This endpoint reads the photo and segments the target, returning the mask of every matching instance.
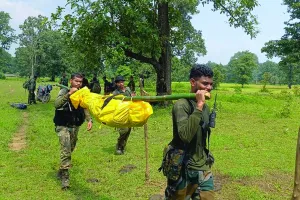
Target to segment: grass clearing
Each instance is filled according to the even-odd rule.
[[[78,144],[72,156],[73,166],[71,170],[71,189],[66,192],[60,190],[60,183],[56,178],[56,174],[59,164],[59,145],[52,120],[54,115],[54,108],[53,103],[59,89],[55,87],[51,93],[52,97],[49,103],[29,106],[26,110],[19,110],[8,106],[12,102],[27,102],[27,94],[22,87],[23,80],[10,78],[0,81],[0,117],[0,131],[1,135],[0,148],[0,199],[103,199],[107,200],[126,199],[146,199],[155,194],[162,194],[166,181],[164,176],[157,171],[161,163],[163,147],[172,139],[171,107],[164,108],[154,107],[154,113],[148,121],[149,137],[149,149],[150,179],[149,183],[145,183],[144,133],[142,127],[134,128],[129,138],[125,156],[114,156],[114,150],[118,134],[114,128],[103,126],[96,122],[91,132],[86,132],[86,123],[80,128]],[[300,98],[284,86],[267,86],[270,92],[266,93],[260,93],[261,85],[247,85],[239,91],[234,89],[239,85],[233,84],[221,84],[218,91],[213,91],[213,95],[218,92],[218,108],[216,128],[212,130],[210,147],[216,159],[216,163],[213,167],[217,186],[216,199],[224,200],[267,199],[277,200],[290,199],[292,193],[297,135],[299,124]],[[26,128],[26,148],[19,151],[13,151],[9,147],[15,134],[24,123],[23,113],[28,114],[28,124]],[[173,93],[189,92],[189,83],[173,83]],[[127,165],[135,166],[129,174],[119,172]],[[150,84],[145,87],[146,91],[153,93],[154,89]],[[46,84],[41,82],[36,85]],[[214,101],[209,101],[210,106]]]

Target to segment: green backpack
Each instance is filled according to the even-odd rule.
[[[30,84],[30,79],[26,81],[23,83],[23,88],[28,90],[28,88]]]

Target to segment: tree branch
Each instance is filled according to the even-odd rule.
[[[153,65],[153,66],[156,70],[159,66],[159,62],[153,58],[149,58],[137,53],[135,53],[127,49],[124,49],[125,55],[129,57],[133,58],[144,63],[147,63]]]
[[[221,3],[219,3],[214,0],[212,0],[214,3],[219,5],[234,19],[237,23],[238,21],[239,20],[235,18],[230,10],[229,10]]]

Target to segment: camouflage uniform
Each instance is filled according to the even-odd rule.
[[[35,92],[36,86],[36,78],[31,78],[29,82],[28,89],[28,104],[32,104],[32,103],[36,104],[36,100],[34,90]]]
[[[84,118],[87,122],[92,120],[88,110],[81,108],[75,109],[72,105],[69,98],[68,90],[64,88],[61,89],[55,102],[56,114],[55,112],[54,122],[56,127],[55,129],[57,134],[59,138],[60,146],[60,169],[59,173],[63,173],[58,176],[62,176],[63,179],[65,175],[67,183],[62,182],[62,187],[67,186],[68,188],[69,182],[68,184],[69,178],[68,169],[71,168],[71,155],[75,148],[78,138],[78,133],[80,125],[84,122]],[[63,115],[68,112],[73,119],[68,119],[67,115]]]
[[[135,92],[135,84],[133,80],[130,80],[127,86],[129,87],[132,92]]]
[[[202,111],[196,109],[196,101],[190,101],[190,103],[185,99],[179,99],[174,105],[172,110],[173,132],[173,139],[170,144],[173,148],[184,149],[187,151],[188,159],[187,164],[183,173],[181,181],[175,182],[168,179],[168,185],[165,192],[166,194],[166,199],[171,199],[182,200],[191,198],[194,200],[201,199],[210,200],[214,199],[214,192],[213,177],[211,171],[211,167],[206,162],[207,157],[206,148],[206,143],[209,120],[209,108],[207,104],[205,104]],[[175,193],[170,192],[170,186],[175,186]],[[190,108],[192,104],[193,108]]]
[[[66,77],[62,77],[60,80],[59,84],[61,84],[67,86],[68,86],[68,79]]]
[[[119,128],[119,136],[118,141],[116,147],[116,154],[123,154],[126,146],[127,141],[131,131],[131,128]],[[124,93],[123,91],[118,89],[114,90],[113,95],[116,95],[121,94],[125,96],[131,96],[131,92],[129,88],[127,87],[126,86]]]

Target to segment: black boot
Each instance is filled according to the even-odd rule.
[[[116,144],[115,156],[116,155],[123,155],[124,153],[124,149],[118,144]]]
[[[68,169],[62,169],[62,174],[61,178],[62,188],[64,190],[68,190],[66,189],[70,188],[69,173]]]
[[[56,176],[57,176],[57,179],[61,180],[62,178],[63,170],[61,169],[59,169]]]

